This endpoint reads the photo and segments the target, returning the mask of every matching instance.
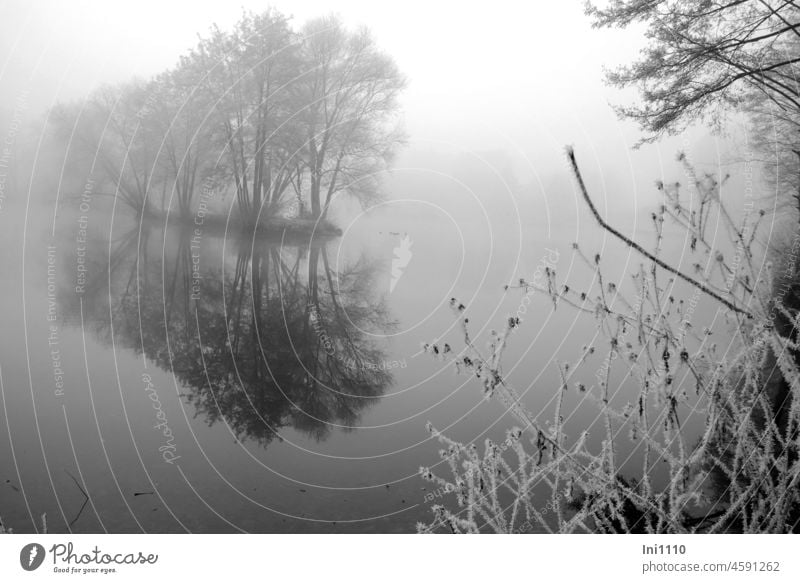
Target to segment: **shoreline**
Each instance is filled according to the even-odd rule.
[[[210,214],[204,216],[198,222],[198,216],[194,215],[187,217],[174,213],[153,212],[144,216],[142,220],[147,222],[155,221],[166,227],[201,228],[204,234],[212,236],[246,235],[258,238],[274,238],[284,236],[335,237],[341,236],[342,230],[330,221],[310,218],[300,218],[272,217],[260,220],[257,224],[247,224],[237,216],[230,217]]]

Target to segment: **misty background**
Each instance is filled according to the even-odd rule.
[[[6,332],[0,337],[1,377],[7,388],[10,447],[0,448],[7,469],[15,447],[26,448],[27,467],[4,478],[10,503],[0,513],[20,529],[37,530],[37,514],[48,511],[56,531],[318,531],[407,531],[429,515],[428,493],[420,484],[419,465],[440,463],[426,421],[465,442],[502,438],[512,415],[496,401],[486,402],[477,384],[453,375],[452,364],[422,353],[423,342],[457,338],[461,331],[447,304],[452,296],[465,303],[481,340],[521,310],[523,292],[503,287],[537,275],[548,262],[570,285],[592,287],[593,273],[570,252],[574,241],[591,257],[603,255],[605,273],[618,282],[638,270],[643,258],[597,227],[566,163],[565,147],[573,146],[595,205],[616,229],[647,247],[655,243],[653,215],[666,199],[655,183],[692,182],[676,155],[683,151],[695,168],[723,182],[720,193],[740,218],[747,163],[755,196],[769,208],[775,203],[750,150],[744,115],[728,111],[716,133],[699,122],[680,134],[636,147],[644,135],[633,121],[618,119],[613,107],[639,101],[637,92],[607,86],[604,70],[633,62],[646,42],[643,27],[595,30],[580,0],[547,3],[256,1],[83,2],[0,0],[0,270],[0,300]],[[406,138],[389,168],[380,171],[380,202],[366,210],[346,195],[333,206],[331,219],[343,232],[331,240],[257,240],[208,232],[202,243],[203,303],[188,295],[194,243],[192,233],[173,224],[150,224],[110,213],[113,197],[95,191],[85,228],[73,215],[88,173],[69,163],[70,144],[54,140],[54,112],[64,104],[76,110],[100,88],[151,78],[174,66],[214,25],[230,31],[246,11],[262,12],[270,6],[289,17],[296,31],[311,19],[335,13],[350,31],[365,25],[408,83],[399,96],[399,119]],[[594,319],[558,308],[544,295],[535,299],[507,351],[507,374],[533,410],[550,416],[560,379],[554,363],[571,359],[599,336]],[[181,473],[163,459],[140,377],[143,366],[173,426],[181,457]],[[53,396],[47,307],[56,303],[67,390]],[[75,291],[76,231],[87,230],[90,295]],[[350,343],[339,353],[345,365],[364,355],[381,368],[326,370],[325,349],[330,340]],[[689,269],[686,233],[666,230],[663,255]],[[595,411],[578,395],[568,421],[577,432],[598,423]],[[90,514],[73,477],[52,463],[56,459],[76,474],[83,463],[86,490],[101,492]],[[703,297],[694,320],[698,329],[719,319]],[[60,277],[58,294],[48,295],[50,244]],[[632,380],[619,374],[617,399],[630,400]],[[723,226],[711,225],[709,239],[727,252]],[[71,426],[84,428],[74,444],[64,438]],[[322,392],[319,385],[350,388],[350,392]],[[621,445],[632,465],[637,445]],[[654,470],[655,480],[668,478],[661,466]],[[763,228],[770,237],[773,214]]]
[[[641,30],[593,30],[580,2],[522,6],[513,2],[494,3],[489,11],[484,3],[414,2],[398,5],[358,2],[281,1],[269,3],[299,24],[310,18],[335,11],[347,26],[368,25],[380,47],[393,57],[410,82],[401,96],[401,113],[408,143],[394,165],[395,172],[427,170],[455,175],[460,171],[508,174],[509,191],[501,197],[471,188],[469,194],[518,215],[523,225],[547,226],[552,220],[578,228],[583,211],[563,162],[563,146],[573,145],[583,163],[583,170],[599,202],[616,218],[617,224],[634,230],[658,202],[653,185],[658,178],[670,181],[681,172],[673,158],[682,149],[698,167],[722,174],[731,170],[737,161],[730,156],[730,143],[743,141],[741,123],[734,115],[724,134],[713,135],[704,127],[633,150],[641,133],[631,121],[619,120],[610,107],[636,100],[634,93],[616,90],[603,84],[604,68],[629,62],[645,42]],[[246,11],[263,9],[263,2],[138,2],[134,4],[94,1],[71,2],[6,0],[2,4],[0,26],[0,119],[5,127],[14,116],[23,120],[27,129],[14,137],[35,151],[50,108],[60,102],[82,101],[98,87],[137,78],[146,79],[169,67],[215,23],[225,31]],[[433,201],[445,194],[419,191],[419,198]],[[729,184],[735,197],[736,176]]]

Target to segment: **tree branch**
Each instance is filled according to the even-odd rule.
[[[682,279],[721,303],[731,310],[744,315],[753,319],[752,313],[745,309],[738,307],[718,294],[706,285],[684,274],[667,264],[621,233],[606,223],[597,210],[589,195],[577,164],[573,148],[568,146],[567,154],[571,167],[582,193],[583,197],[600,226],[632,248],[655,263],[660,267]]]

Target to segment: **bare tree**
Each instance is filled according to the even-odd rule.
[[[393,59],[379,50],[368,30],[348,31],[338,18],[330,16],[310,21],[304,28],[303,59],[309,73],[302,84],[304,108],[302,117],[306,134],[305,155],[310,184],[310,201],[312,216],[325,218],[335,193],[347,188],[364,203],[375,190],[368,182],[390,159],[402,137],[393,122],[397,108],[397,97],[406,84]]]
[[[57,135],[75,151],[81,150],[90,161],[91,169],[123,202],[141,214],[151,214],[152,202],[148,196],[154,168],[157,145],[148,140],[148,133],[145,128],[152,105],[145,82],[134,81],[121,86],[100,88],[83,104],[59,105],[54,112],[53,120],[57,127]]]
[[[645,141],[655,140],[663,134],[679,131],[692,121],[710,114],[715,121],[726,106],[739,106],[757,94],[761,100],[768,100],[782,111],[793,112],[800,110],[800,96],[795,67],[800,60],[798,49],[800,14],[797,4],[790,0],[611,0],[603,9],[588,1],[585,10],[593,19],[595,28],[626,27],[635,23],[645,24],[650,41],[639,60],[629,66],[623,66],[609,73],[609,82],[618,87],[639,87],[643,104],[618,108],[621,115],[637,120],[650,135]]]
[[[297,46],[287,18],[276,11],[270,10],[262,14],[245,13],[230,34],[215,27],[209,37],[201,40],[199,45],[184,62],[184,68],[195,67],[201,72],[201,87],[208,95],[215,110],[219,129],[218,136],[228,154],[229,170],[234,182],[240,210],[244,218],[253,218],[260,210],[263,201],[276,206],[293,179],[296,164],[292,136],[297,134],[292,122],[295,105],[291,85],[300,68],[297,59]]]
[[[314,218],[324,219],[337,192],[346,190],[366,206],[378,196],[378,177],[391,159],[402,138],[396,122],[397,96],[406,84],[392,58],[380,51],[366,28],[351,33],[334,17],[310,21],[302,36],[293,31],[287,17],[272,9],[259,14],[245,12],[230,32],[214,27],[177,65],[146,83],[134,83],[98,91],[82,111],[78,106],[62,108],[58,126],[68,134],[75,133],[85,143],[87,155],[93,155],[126,203],[143,213],[151,207],[151,192],[160,192],[163,208],[168,190],[182,216],[189,216],[202,179],[210,178],[234,191],[242,221],[253,225],[259,216],[277,214],[288,194],[294,192],[302,216],[308,199]]]
[[[181,217],[188,217],[191,212],[193,200],[203,176],[211,173],[211,166],[215,159],[212,145],[214,128],[208,115],[209,106],[207,98],[198,88],[198,81],[194,70],[186,67],[178,67],[155,78],[149,85],[149,91],[153,99],[152,111],[146,120],[145,131],[149,133],[150,140],[158,144],[158,174],[153,181],[155,187],[160,182],[162,198],[161,205],[164,211],[167,188],[171,188]]]

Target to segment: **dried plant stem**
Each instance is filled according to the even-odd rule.
[[[738,307],[712,290],[709,286],[686,275],[664,262],[624,235],[611,226],[601,217],[589,195],[576,161],[573,148],[568,148],[567,153],[571,167],[586,202],[595,218],[601,227],[622,241],[627,245],[652,261],[660,267],[679,277],[718,301],[731,310],[744,315],[749,318],[753,318],[752,313],[745,309]]]

